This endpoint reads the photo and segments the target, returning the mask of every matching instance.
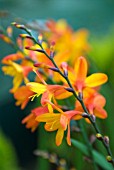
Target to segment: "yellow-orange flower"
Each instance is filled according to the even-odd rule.
[[[35,120],[37,116],[45,113],[48,112],[48,108],[46,107],[38,107],[36,108],[30,111],[32,112],[22,120],[22,124],[26,124],[26,128],[31,129],[32,132],[34,132],[38,126],[39,122]]]
[[[91,75],[87,77],[87,62],[85,58],[83,57],[79,57],[77,60],[76,64],[75,62],[74,70],[70,71],[69,72],[69,78],[73,86],[77,92],[82,92],[83,90],[84,89],[88,87],[89,88],[95,88],[105,83],[108,79],[106,74],[102,73],[97,73],[91,74]]]
[[[11,90],[12,94],[13,93],[16,91],[23,81],[25,82],[25,85],[28,81],[28,78],[27,77],[29,73],[30,72],[32,71],[32,67],[28,66],[22,66],[14,62],[10,61],[9,61],[7,65],[8,66],[3,66],[2,69],[4,73],[4,74],[9,75],[13,77],[14,77],[13,80],[13,88]]]
[[[42,93],[41,104],[44,105],[45,105],[47,100],[51,101],[51,99],[63,99],[67,98],[72,95],[71,93],[65,90],[65,86],[59,85],[48,85],[42,78],[38,71],[35,71],[38,76],[42,82],[43,84],[35,82],[31,82],[27,83],[27,86],[29,86],[30,90],[34,92],[36,94],[32,96],[34,100],[35,95],[37,97],[41,95]]]
[[[31,99],[29,97],[33,95],[35,93],[31,91],[28,86],[23,86],[19,87],[16,91],[15,90],[14,97],[17,101],[16,102],[16,106],[17,106],[21,105],[21,109],[24,109],[29,101]]]
[[[74,65],[75,62],[78,57],[85,54],[90,50],[89,43],[87,42],[88,38],[88,30],[84,29],[80,29],[77,31],[75,33],[65,20],[61,19],[56,22],[52,20],[47,21],[47,26],[49,30],[47,34],[48,40],[50,42],[54,41],[56,42],[56,46],[55,48],[57,52],[61,53],[63,51],[68,53],[69,57],[67,57],[67,59],[71,65]],[[65,61],[67,60],[62,60]]]
[[[56,131],[57,129],[56,140],[56,145],[59,146],[62,142],[64,135],[64,131],[66,131],[68,127],[67,136],[67,141],[68,145],[71,145],[70,136],[70,122],[74,115],[76,120],[76,115],[78,120],[80,117],[78,116],[82,113],[81,112],[73,110],[68,111],[64,112],[58,107],[51,103],[51,105],[60,113],[54,113],[52,108],[52,113],[48,112],[39,116],[37,116],[36,121],[41,122],[46,122],[45,126],[45,130],[52,132],[50,131]]]
[[[89,93],[88,94],[84,99],[84,103],[89,113],[95,115],[97,117],[102,118],[100,119],[105,119],[107,116],[107,112],[102,108],[105,106],[106,102],[105,98],[100,94],[94,91],[95,92]],[[84,112],[83,111],[83,109],[79,101],[76,101],[76,110]]]

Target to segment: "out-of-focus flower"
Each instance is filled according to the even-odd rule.
[[[24,55],[20,52],[16,52],[18,53],[8,55],[2,59],[2,63],[5,64],[7,64],[11,61],[16,61],[24,58]]]
[[[17,101],[16,102],[16,106],[17,106],[21,105],[21,109],[24,109],[29,101],[31,99],[29,97],[33,95],[35,93],[31,91],[28,86],[23,86],[19,87],[16,91],[15,90],[14,97]]]
[[[22,66],[14,62],[10,61],[9,61],[7,65],[8,66],[3,66],[2,69],[4,73],[4,74],[9,75],[13,77],[14,77],[13,80],[13,87],[10,91],[13,93],[16,91],[23,81],[25,82],[25,84],[29,82],[27,81],[29,81],[27,77],[30,72],[31,72],[33,68],[29,66]]]
[[[56,22],[52,20],[50,20],[47,22],[47,26],[50,31],[51,32],[47,33],[47,37],[50,43],[51,42],[54,40],[56,42],[56,46],[55,50],[61,52],[63,51],[69,53],[69,63],[70,61],[71,65],[74,65],[74,63],[78,57],[79,57],[86,54],[90,49],[90,47],[88,43],[88,31],[85,29],[81,29],[75,32],[72,29],[67,23],[66,21],[61,19]]]

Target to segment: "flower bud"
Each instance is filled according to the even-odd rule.
[[[109,137],[108,136],[104,136],[104,140],[107,145],[109,145]]]
[[[42,34],[39,34],[38,39],[38,43],[41,44],[42,44]]]
[[[108,162],[112,162],[113,161],[111,156],[109,154],[106,158]]]
[[[10,23],[13,25],[17,28],[26,30],[26,29],[24,25],[18,24],[15,22]]]
[[[32,37],[27,34],[20,34],[19,36],[22,38],[26,38],[33,39],[33,37]]]
[[[85,111],[83,114],[82,112],[82,117],[87,118],[89,118],[89,116]]]
[[[53,58],[54,56],[55,44],[55,42],[52,42],[50,48],[50,57]]]
[[[97,132],[96,137],[98,140],[103,140],[103,138],[101,134],[99,132],[98,134]]]
[[[96,119],[96,116],[93,114],[91,114],[91,118],[94,123]]]
[[[37,48],[33,46],[31,47],[26,46],[25,49],[35,51],[39,52],[44,53],[44,50],[40,49]]]
[[[65,77],[69,76],[68,75],[68,64],[66,62],[62,62],[61,64],[61,68],[64,72]]]
[[[56,72],[59,72],[59,69],[55,67],[50,67],[49,69]]]
[[[70,88],[65,88],[68,92],[72,92],[73,94],[74,90],[73,89],[69,87]]]
[[[80,92],[79,91],[78,96],[80,100],[83,99],[83,94],[84,93]]]
[[[8,27],[7,28],[7,33],[10,38],[12,35],[12,27],[10,26]]]

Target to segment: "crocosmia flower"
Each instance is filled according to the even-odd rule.
[[[95,88],[105,83],[108,79],[106,74],[102,73],[96,73],[92,74],[89,76],[87,76],[87,70],[88,68],[86,59],[83,57],[79,57],[76,62],[74,68],[74,70],[70,71],[69,72],[69,78],[73,86],[77,92],[82,92],[86,87],[91,88]]]
[[[64,131],[68,130],[67,131],[67,142],[70,146],[71,145],[70,136],[70,124],[71,118],[72,120],[74,115],[76,120],[76,116],[78,120],[79,118],[80,120],[80,116],[81,112],[80,111],[72,110],[64,112],[58,107],[53,104],[51,104],[58,112],[59,113],[54,113],[53,109],[52,112],[48,112],[39,116],[37,116],[36,121],[41,122],[45,122],[45,130],[52,132],[50,131],[56,131],[57,129],[56,140],[56,145],[59,146],[62,142],[64,135]]]

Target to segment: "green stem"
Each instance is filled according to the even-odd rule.
[[[94,170],[98,170],[97,166],[95,162],[92,150],[93,150],[92,147],[92,145],[91,145],[87,135],[85,132],[84,122],[80,120],[78,123],[79,126],[81,130],[82,135],[84,139],[89,152],[89,154],[93,163]]]

